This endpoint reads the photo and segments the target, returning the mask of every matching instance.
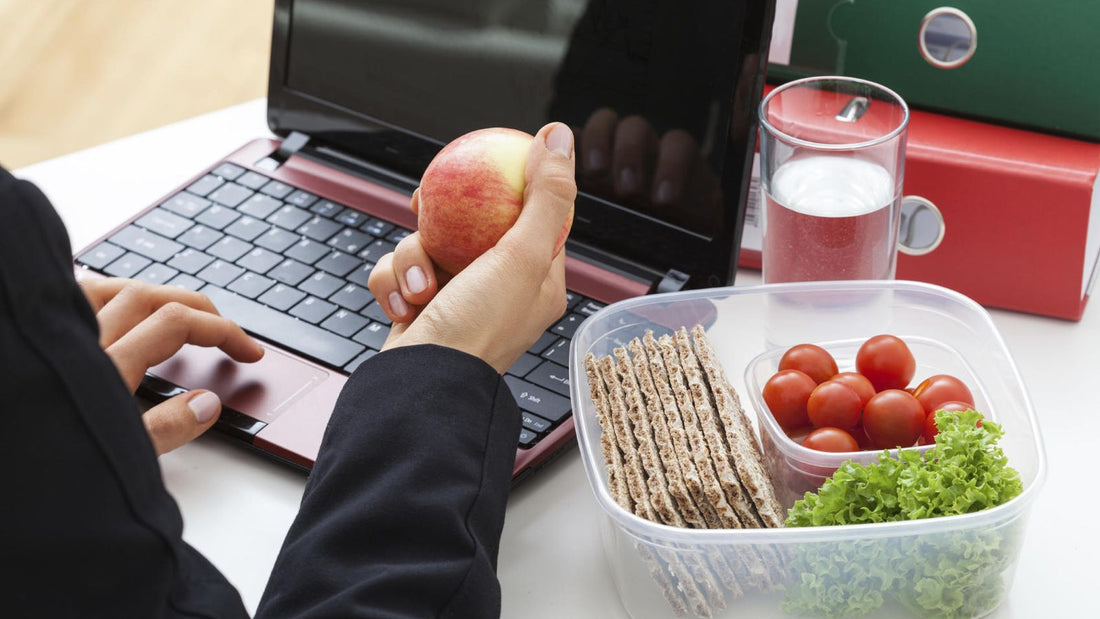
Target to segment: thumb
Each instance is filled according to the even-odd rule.
[[[502,240],[536,251],[548,261],[567,222],[572,217],[577,190],[574,171],[573,135],[568,126],[561,123],[550,123],[537,133],[529,151],[525,173],[526,183],[523,208],[516,223],[506,234]]]
[[[158,456],[183,445],[202,434],[216,422],[221,409],[221,402],[217,395],[211,392],[202,390],[195,390],[171,398],[145,412],[143,419],[148,433]]]

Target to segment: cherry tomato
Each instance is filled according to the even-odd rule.
[[[860,414],[863,408],[859,394],[850,387],[841,382],[830,380],[816,386],[808,398],[807,411],[810,422],[817,428],[828,427],[834,427],[846,430],[853,428],[860,421]]]
[[[927,378],[916,387],[913,394],[922,405],[927,413],[935,412],[942,403],[954,401],[967,403],[972,407],[974,403],[973,397],[966,384],[954,376],[939,374]]]
[[[964,411],[973,409],[973,404],[963,401],[951,401],[938,404],[934,410],[927,412],[921,439],[924,444],[935,443],[934,438],[938,432],[935,422],[935,415],[938,410],[957,411]],[[981,425],[980,419],[977,427]]]
[[[802,445],[807,448],[827,452],[853,452],[861,450],[855,438],[845,430],[833,427],[821,427],[812,432],[803,440]]]
[[[813,344],[799,344],[788,349],[779,361],[779,370],[792,369],[801,371],[807,374],[819,385],[838,373],[838,368],[836,362],[830,353],[823,348]]]
[[[870,380],[876,391],[891,389],[904,389],[914,377],[916,367],[915,360],[907,345],[898,337],[884,334],[871,337],[857,350],[856,365],[858,372]]]
[[[805,437],[815,429],[813,426],[805,426],[789,431],[785,431],[788,437],[795,442],[801,444]]]
[[[863,426],[875,449],[885,449],[897,447],[911,447],[923,433],[926,417],[924,409],[914,396],[900,389],[889,389],[877,393],[868,403],[864,409],[863,418]]]
[[[772,415],[784,430],[793,430],[810,424],[807,412],[807,401],[816,384],[811,377],[798,370],[783,370],[778,372],[768,380],[763,389],[763,398]]]
[[[861,403],[861,408],[865,405],[876,392],[876,391],[870,380],[861,374],[854,372],[841,372],[832,377],[831,381],[836,381],[844,383],[855,391],[859,395]]]
[[[860,423],[849,432],[856,440],[861,450],[865,451],[874,449],[873,444],[867,435],[862,423]]]

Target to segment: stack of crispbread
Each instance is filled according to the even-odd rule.
[[[608,471],[608,485],[615,501],[642,518],[672,526],[692,528],[754,528],[783,526],[785,514],[763,465],[761,451],[735,390],[729,383],[701,326],[695,326],[689,335],[686,329],[656,339],[650,331],[604,358],[585,357],[586,376],[602,431],[601,443]],[[725,608],[727,594],[737,598],[746,589],[772,590],[783,577],[781,554],[771,547],[742,545],[735,548],[649,547],[639,543],[639,554],[678,616],[691,612],[703,618]]]

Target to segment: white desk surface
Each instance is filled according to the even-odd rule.
[[[1091,391],[1100,381],[1100,301],[1093,302],[1079,323],[999,311],[992,312],[1025,381],[1038,416],[1048,458],[1048,478],[1031,512],[1026,539],[1010,596],[992,616],[1021,618],[1100,616],[1098,515],[1100,479],[1089,453],[1100,453],[1100,392]],[[626,618],[620,605],[603,555],[598,530],[599,511],[585,478],[577,449],[572,450],[518,488],[510,497],[498,568],[503,594],[503,618],[577,617]],[[21,169],[15,174],[36,182],[50,197],[67,224],[76,251],[251,138],[267,136],[264,100],[257,100]],[[204,437],[161,458],[164,480],[183,512],[186,539],[204,553],[238,588],[249,610],[255,610],[284,535],[297,511],[306,476],[213,437]],[[748,271],[739,275],[738,284],[758,283],[759,273]]]

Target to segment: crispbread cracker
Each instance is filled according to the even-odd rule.
[[[688,605],[681,591],[675,586],[669,574],[658,559],[644,543],[635,542],[635,548],[654,581],[657,582],[665,598],[669,603],[676,617],[686,617],[688,610]]]
[[[777,498],[773,484],[765,470],[763,456],[755,435],[735,391],[728,381],[720,363],[701,326],[692,329],[696,353],[706,375],[718,414],[723,426],[740,480],[751,497],[757,512],[766,527],[783,527],[785,520],[785,511]]]
[[[634,501],[634,514],[656,523],[658,518],[649,498],[644,474],[629,426],[622,390],[614,374],[614,369],[610,356],[599,359],[596,363],[599,375],[608,390],[609,416],[617,445],[623,454],[624,472],[630,497]]]
[[[629,344],[635,376],[646,406],[646,415],[649,419],[658,453],[665,470],[669,493],[676,502],[683,519],[692,528],[704,528],[706,525],[686,485],[674,444],[671,437],[660,399],[650,372],[649,361],[641,341],[636,337]]]
[[[598,374],[595,357],[590,353],[583,359],[589,387],[590,396],[595,404],[597,420],[601,428],[601,446],[608,472],[608,484],[611,497],[623,508],[633,512],[633,503],[626,483],[622,453],[616,443],[614,430],[610,420],[609,404],[607,399],[606,388]]]
[[[663,523],[683,528],[686,524],[669,493],[664,466],[659,456],[645,404],[629,358],[624,348],[617,348],[612,351],[616,361],[617,377],[623,390],[627,416],[637,442],[637,448],[640,462],[646,475],[651,504]]]

